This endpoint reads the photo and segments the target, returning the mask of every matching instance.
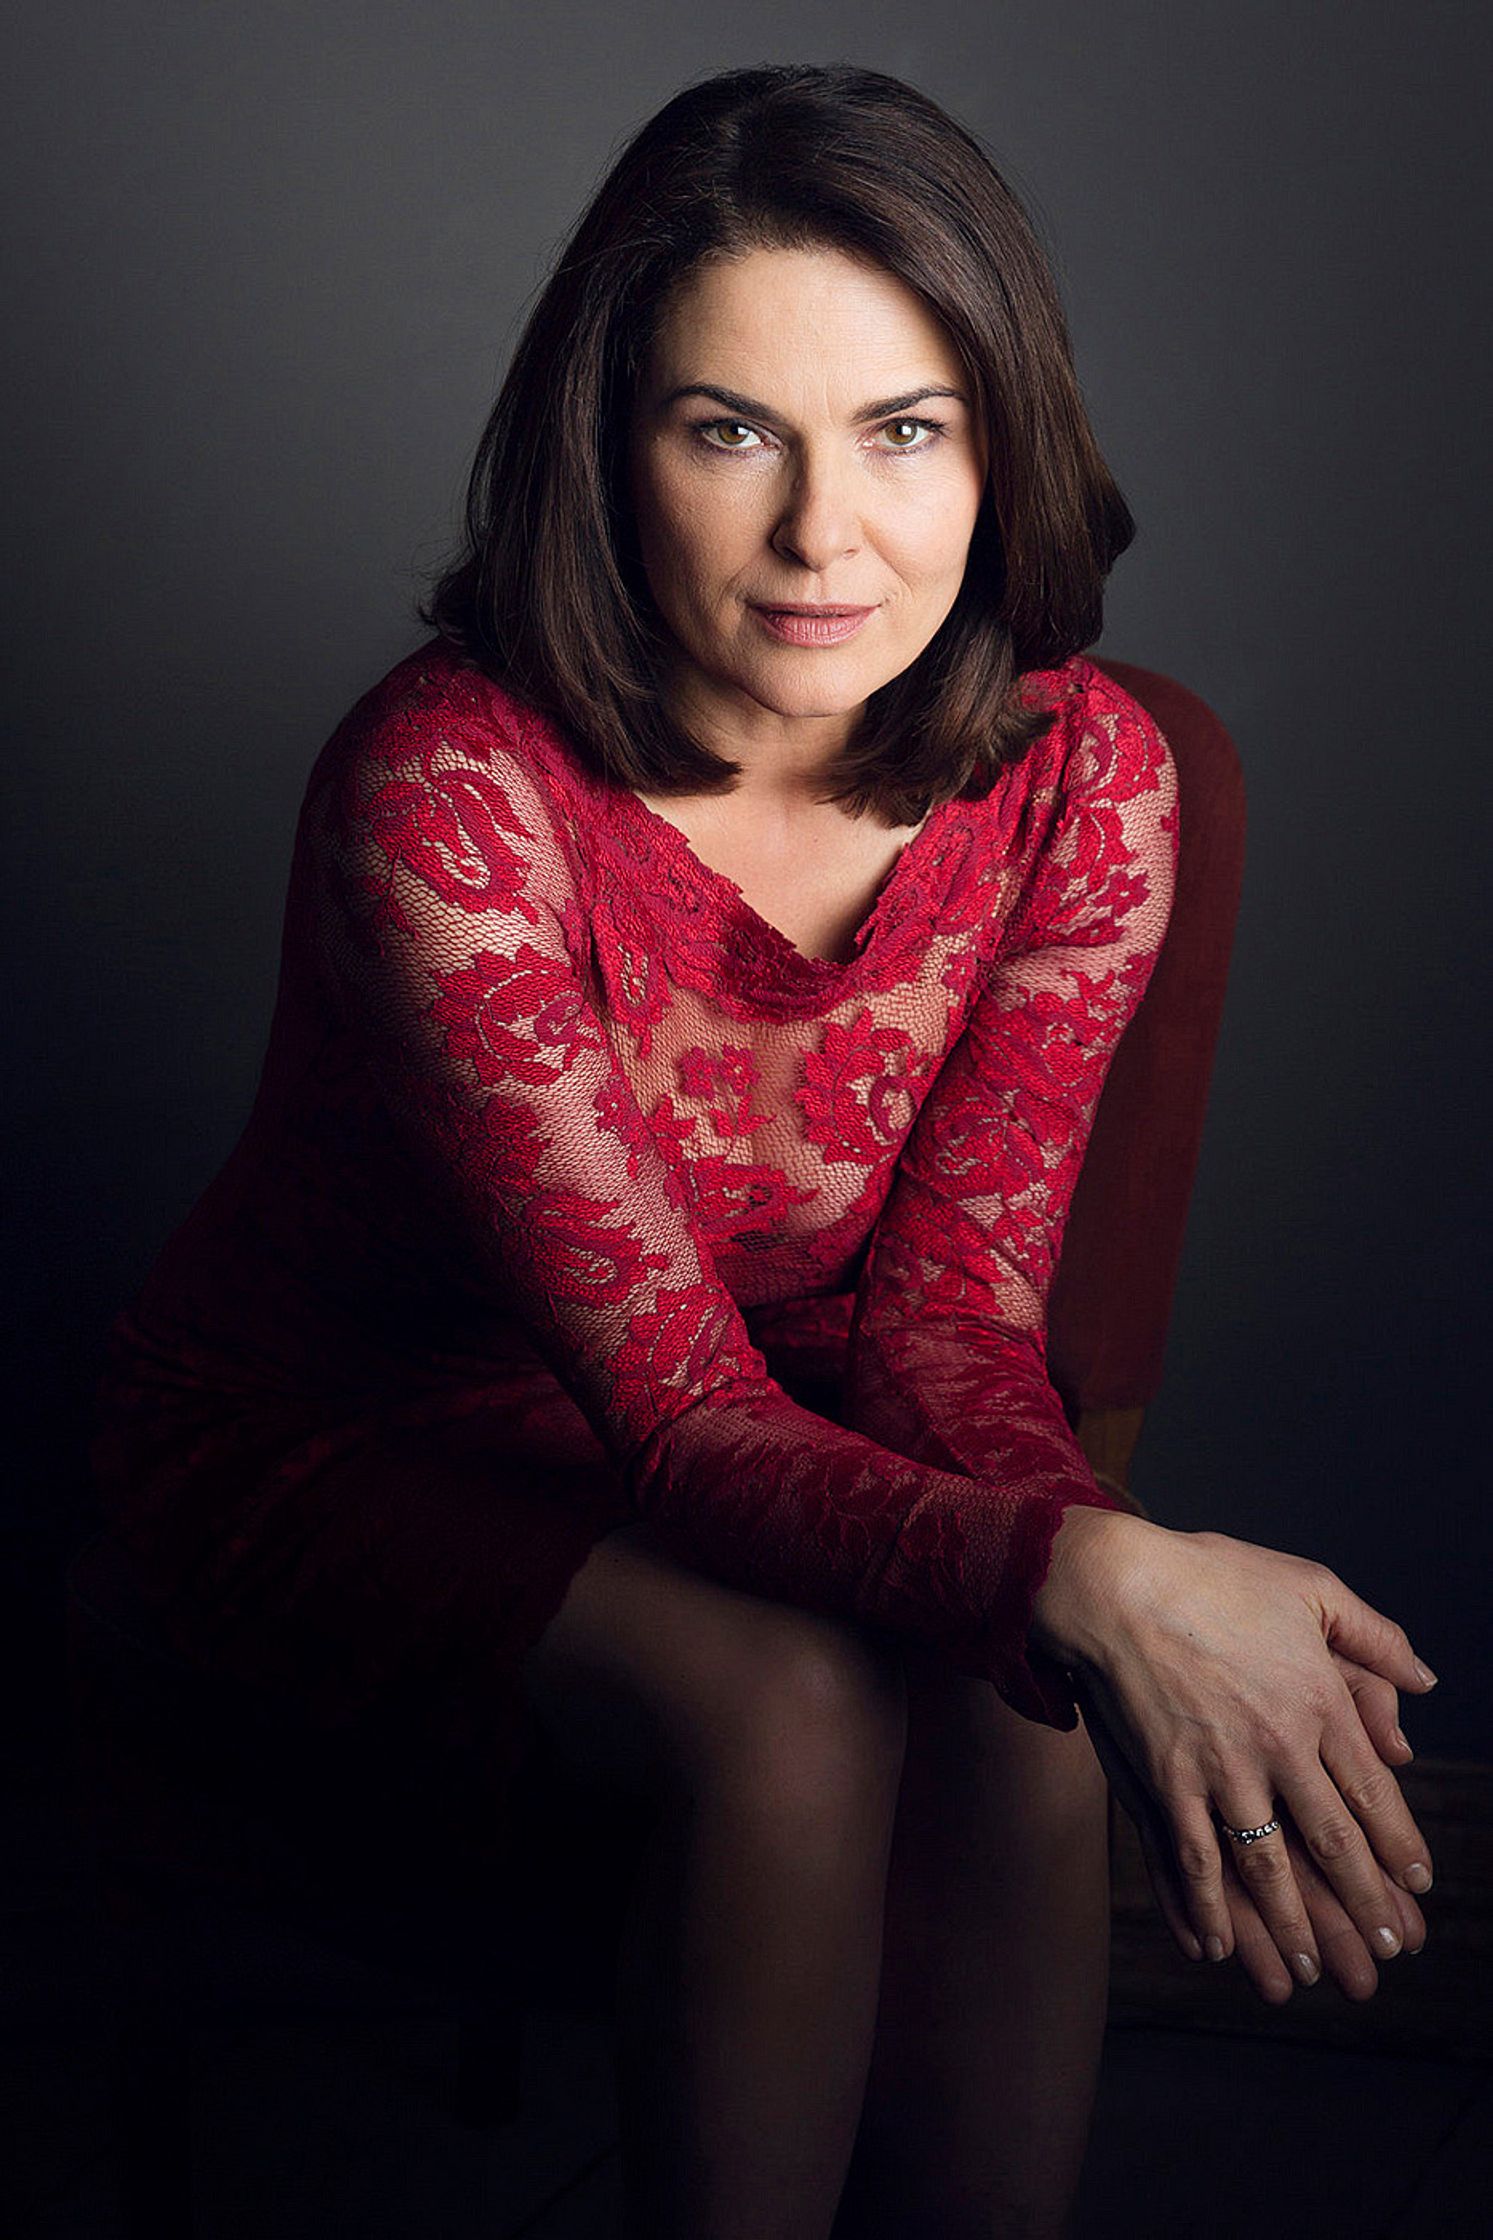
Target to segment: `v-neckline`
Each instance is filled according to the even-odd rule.
[[[766,918],[747,897],[737,882],[701,857],[684,831],[624,784],[616,789],[649,826],[657,829],[695,879],[721,896],[728,896],[753,927],[797,969],[819,980],[848,973],[866,956],[890,895],[906,875],[910,860],[936,824],[941,824],[954,804],[951,799],[935,805],[893,860],[850,939],[848,955],[842,958],[816,956],[804,950],[774,922]]]

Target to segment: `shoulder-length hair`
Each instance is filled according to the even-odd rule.
[[[855,67],[769,66],[716,74],[673,97],[625,146],[574,228],[528,319],[477,451],[468,489],[464,546],[418,612],[517,697],[553,719],[604,772],[645,793],[729,792],[740,766],[687,733],[664,707],[658,684],[668,641],[638,557],[626,469],[629,417],[655,322],[670,291],[701,259],[767,246],[836,248],[895,274],[940,317],[963,359],[989,452],[988,478],[959,595],[938,631],[911,666],[871,694],[819,796],[899,825],[957,794],[979,799],[1053,720],[1018,689],[1023,672],[1057,666],[1099,636],[1106,574],[1134,535],[1134,520],[1098,451],[1077,384],[1058,288],[1026,214],[978,141],[926,96],[892,77]]]

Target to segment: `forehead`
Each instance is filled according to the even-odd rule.
[[[939,318],[915,291],[886,269],[830,248],[757,248],[738,255],[709,257],[684,276],[665,302],[653,334],[647,375],[654,386],[697,378],[761,394],[764,380],[797,391],[828,387],[860,397],[912,387],[922,380],[957,381],[963,371],[957,347]]]

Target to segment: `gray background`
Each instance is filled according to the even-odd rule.
[[[1250,849],[1238,947],[1162,1396],[1146,1426],[1136,1486],[1162,1522],[1223,1530],[1320,1556],[1405,1624],[1443,1682],[1406,1720],[1418,1747],[1488,1755],[1487,1681],[1477,1671],[1490,1536],[1476,1398],[1486,1336],[1473,1259],[1481,1187],[1487,694],[1481,662],[1487,353],[1473,215],[1488,195],[1470,7],[1349,5],[878,4],[724,10],[297,0],[210,10],[153,3],[37,10],[8,36],[6,432],[14,451],[7,566],[10,872],[17,1226],[5,1528],[32,1615],[82,1509],[80,1439],[102,1328],[229,1148],[246,1115],[267,1030],[293,824],[310,760],[344,708],[421,636],[410,602],[446,546],[471,453],[525,300],[620,138],[695,74],[759,60],[853,60],[911,78],[983,135],[1034,215],[1058,265],[1095,426],[1141,529],[1114,577],[1103,650],[1177,675],[1218,709],[1240,743],[1251,797]]]

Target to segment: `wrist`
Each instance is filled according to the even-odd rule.
[[[1069,1668],[1100,1664],[1113,1621],[1136,1565],[1145,1561],[1147,1543],[1164,1529],[1133,1513],[1073,1502],[1065,1509],[1052,1545],[1047,1573],[1033,1601],[1029,1635],[1032,1645]]]

